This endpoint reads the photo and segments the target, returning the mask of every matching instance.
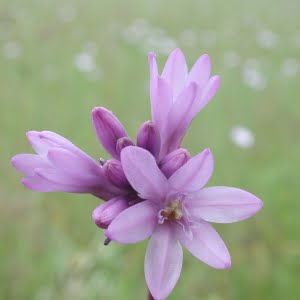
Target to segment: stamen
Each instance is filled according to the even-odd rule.
[[[159,220],[158,221],[159,224],[163,224],[164,222],[164,220],[172,220],[176,221],[180,220],[183,216],[183,214],[181,204],[179,200],[174,200],[176,201],[171,201],[166,205],[165,209],[160,210],[158,216]]]

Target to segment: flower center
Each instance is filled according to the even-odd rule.
[[[159,212],[159,222],[160,224],[164,223],[164,220],[171,220],[175,221],[180,220],[183,216],[182,208],[181,204],[179,200],[174,200],[176,201],[172,201],[168,202],[165,208]]]

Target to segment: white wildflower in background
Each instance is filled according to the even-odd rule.
[[[185,29],[180,35],[179,39],[181,44],[185,45],[183,46],[191,47],[195,46],[198,40],[197,33],[191,29]]]
[[[217,34],[215,30],[209,29],[208,30],[204,30],[199,34],[200,38],[200,42],[203,46],[208,47],[214,47],[216,45],[217,41]]]
[[[267,79],[263,73],[261,69],[261,67],[258,60],[254,59],[250,59],[246,60],[242,68],[242,79],[245,84],[252,89],[257,90],[263,90],[266,88],[267,84]]]
[[[71,22],[75,19],[77,15],[76,8],[70,4],[68,5],[64,4],[66,5],[64,5],[58,9],[58,17],[63,23],[67,23]]]
[[[122,38],[127,42],[136,46],[141,47],[142,50],[147,53],[151,51],[166,55],[170,52],[177,47],[177,43],[174,39],[167,35],[163,29],[156,27],[152,26],[146,19],[137,19],[130,25],[123,30],[122,34]]]
[[[275,33],[270,30],[265,29],[260,31],[259,31],[256,36],[256,39],[257,43],[260,47],[270,49],[276,47],[279,41],[279,36]]]
[[[300,68],[299,61],[295,59],[291,58],[285,59],[281,66],[281,74],[285,77],[295,77],[299,72]]]
[[[22,55],[22,51],[21,47],[17,42],[11,41],[10,42],[6,42],[3,46],[3,54],[5,58],[10,59],[15,59]]]
[[[230,134],[231,141],[237,146],[241,148],[250,148],[254,145],[255,141],[255,139],[254,135],[248,128],[240,126],[236,126],[231,129]]]
[[[240,63],[240,55],[237,53],[233,51],[228,51],[223,54],[223,58],[222,59],[224,66],[228,67],[229,68],[233,68],[237,67]]]
[[[74,62],[75,66],[79,71],[88,73],[96,70],[96,65],[94,57],[89,53],[85,52],[82,52],[75,56],[75,58]]]

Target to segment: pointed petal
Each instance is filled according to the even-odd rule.
[[[170,225],[168,224],[163,224],[156,227],[148,246],[145,258],[145,275],[147,284],[150,291],[154,298],[158,300],[165,300],[175,286],[180,276],[182,265],[183,254],[181,245],[179,243]]]
[[[25,187],[31,190],[43,192],[60,192],[79,193],[88,193],[88,191],[84,190],[80,187],[52,182],[42,177],[37,174],[33,175],[35,176],[29,176],[22,179],[22,182]]]
[[[203,87],[207,82],[209,78],[211,70],[211,64],[209,56],[207,54],[203,54],[205,55],[200,56],[193,66],[188,76],[187,83],[192,82],[196,82],[198,86],[198,88],[202,89]]]
[[[49,131],[44,131],[40,132],[36,131],[30,131],[26,133],[27,138],[31,144],[33,149],[39,154],[44,155],[42,154],[47,154],[48,150],[52,147],[71,148],[75,147],[72,143],[63,137],[53,132]]]
[[[156,79],[156,83],[155,88],[151,93],[151,108],[152,120],[156,125],[159,129],[159,130],[161,134],[164,124],[165,120],[170,109],[172,104],[172,92],[170,87],[166,80],[162,79],[161,77],[157,77]]]
[[[160,170],[157,165],[155,159],[148,151],[141,148],[132,146],[128,146],[122,150],[121,155],[121,161],[123,168],[125,174],[132,187],[139,193],[141,198],[151,200],[157,202],[161,201],[166,194],[167,190],[167,179]]]
[[[218,269],[228,269],[231,265],[231,258],[226,246],[221,238],[215,230],[209,223],[203,221],[191,228],[193,235],[193,239],[190,239],[184,232],[181,227],[177,226],[177,232],[179,239],[183,246],[185,246],[189,252],[197,258],[212,267]]]
[[[214,75],[216,76],[211,77],[203,89],[198,88],[200,89],[199,90],[197,97],[197,101],[195,101],[195,105],[194,105],[190,119],[191,120],[206,106],[215,95],[220,85],[220,78],[218,75]]]
[[[39,155],[31,154],[19,154],[15,156],[14,156],[11,160],[12,165],[20,172],[26,175],[33,175],[34,173],[34,169],[36,168],[49,167],[50,165],[47,160],[43,157]]]
[[[241,221],[251,217],[257,213],[261,209],[263,204],[261,200],[252,194],[243,190],[231,187],[221,187],[213,187],[205,188],[193,195],[192,199],[186,202],[186,206],[191,215],[195,219],[200,218],[210,222],[223,223],[229,223]]]
[[[149,237],[152,233],[157,222],[157,216],[158,210],[155,204],[149,201],[143,201],[125,210],[116,217],[109,226],[105,232],[105,236],[112,240],[117,242],[126,244],[135,243],[143,240]]]
[[[159,131],[157,127],[153,122],[149,121],[143,123],[139,130],[137,137],[137,146],[141,147],[147,150],[148,150],[157,160],[159,155],[160,149],[160,135]]]
[[[175,49],[169,56],[166,63],[162,73],[162,78],[166,79],[167,81],[170,85],[172,89],[173,97],[176,97],[181,91],[185,84],[188,72],[187,70],[187,66],[186,61],[184,55],[180,49]]]
[[[166,125],[163,130],[161,134],[163,143],[161,151],[161,155],[162,157],[179,147],[185,132],[188,126],[190,121],[188,117],[193,106],[194,102],[196,98],[197,87],[196,83],[193,82],[180,93],[168,114],[167,120],[165,121]]]
[[[120,138],[128,136],[120,121],[113,115],[113,113],[102,107],[97,107],[92,110],[92,119],[94,128],[97,136],[100,142],[107,151],[115,158],[119,158],[116,148],[117,142]]]
[[[148,55],[148,59],[150,75],[150,88],[151,86],[152,79],[158,78],[157,77],[158,73],[158,69],[156,60],[156,56],[155,53],[151,52]]]
[[[61,148],[50,148],[47,155],[48,160],[52,163],[55,168],[62,170],[70,174],[78,174],[79,176],[86,175],[102,176],[101,168],[93,159],[89,157],[85,157],[77,156],[68,150]]]
[[[55,184],[69,185],[72,186],[76,187],[81,190],[85,192],[89,191],[92,187],[101,187],[103,183],[101,181],[101,177],[94,176],[89,174],[68,173],[58,169],[52,168],[38,168],[36,169],[35,170],[35,175],[37,175],[45,180],[46,180]]]
[[[175,172],[169,179],[169,183],[170,187],[177,191],[183,192],[187,192],[191,193],[199,190],[207,183],[212,175],[213,171],[213,157],[211,151],[207,148],[200,153],[193,157],[184,165]]]

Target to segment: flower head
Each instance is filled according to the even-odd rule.
[[[135,243],[143,240],[151,236],[145,259],[145,276],[151,294],[158,300],[166,298],[174,287],[180,275],[182,264],[182,245],[186,247],[194,256],[211,266],[218,269],[225,269],[230,267],[231,263],[230,255],[224,243],[218,234],[208,222],[229,223],[244,220],[256,214],[262,208],[262,201],[255,196],[245,191],[230,187],[215,187],[203,188],[209,180],[213,172],[213,158],[210,150],[206,149],[192,158],[177,170],[168,179],[157,166],[155,159],[149,152],[137,147],[129,146],[122,151],[121,160],[124,172],[131,185],[145,201],[137,204],[124,211],[113,220],[104,234],[111,240],[122,243]]]
[[[158,73],[158,69],[154,52],[149,54],[150,84],[151,112],[153,122],[156,124],[160,132],[162,144],[160,154],[161,157],[178,148],[192,120],[207,103],[212,99],[219,87],[220,83],[220,79],[218,75],[210,77],[211,67],[210,59],[207,54],[201,55],[188,73],[185,57],[180,49],[175,49],[169,56],[161,74]]]
[[[90,193],[95,195],[104,199],[109,199],[114,195],[120,192],[118,188],[108,184],[100,165],[96,163],[93,159],[65,138],[53,132],[47,131],[38,132],[36,131],[29,131],[26,136],[37,154],[18,154],[12,158],[12,164],[16,169],[25,175],[22,182],[29,189],[46,192],[55,192]]]

